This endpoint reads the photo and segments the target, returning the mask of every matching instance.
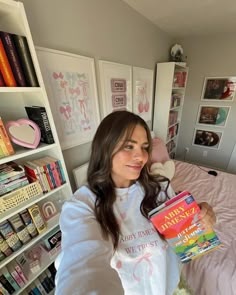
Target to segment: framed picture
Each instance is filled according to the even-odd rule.
[[[192,144],[194,145],[201,146],[205,148],[219,149],[220,144],[222,137],[223,132],[219,131],[215,131],[206,129],[198,129],[196,128],[194,132],[193,142]]]
[[[44,82],[52,112],[61,146],[63,150],[91,141],[95,133],[97,127],[100,121],[97,90],[94,61],[95,59],[65,52],[41,47],[36,47],[36,51],[43,76]]]
[[[228,101],[233,101],[235,95],[236,85],[236,77],[224,77],[220,78],[212,77],[205,77],[203,88],[201,100],[205,100]]]
[[[220,106],[200,105],[197,119],[197,124],[201,124],[208,125],[223,127],[226,125],[227,119],[229,115],[230,109],[232,107],[228,106]]]
[[[146,122],[151,121],[152,117],[153,99],[153,79],[154,71],[149,69],[141,68],[137,67],[133,67],[133,100],[133,112],[137,114],[143,118]]]
[[[102,100],[101,110],[103,117],[114,111],[121,110],[127,110],[132,111],[132,67],[127,65],[100,60],[99,63],[100,80],[101,84]]]

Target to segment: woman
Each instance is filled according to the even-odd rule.
[[[163,295],[172,294],[179,281],[179,264],[176,256],[158,234],[147,218],[148,212],[167,199],[174,195],[167,179],[160,176],[153,176],[148,173],[148,168],[151,151],[151,137],[149,129],[144,120],[131,112],[119,111],[110,114],[102,120],[93,140],[91,154],[87,176],[87,185],[77,190],[72,198],[64,204],[61,215],[60,223],[62,234],[62,251],[56,262],[56,266],[58,270],[56,280],[56,294],[107,294],[118,295],[122,294],[133,295],[150,295],[154,294]],[[201,212],[204,221],[211,225],[214,221],[214,214],[210,206],[204,203]]]

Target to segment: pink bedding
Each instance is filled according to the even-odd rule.
[[[183,266],[183,272],[188,283],[193,290],[195,295],[236,295],[236,175],[226,173],[217,170],[218,175],[214,176],[207,173],[210,169],[185,162],[175,161],[176,167],[175,175],[171,182],[175,191],[189,190],[198,202],[206,201],[213,207],[217,217],[217,222],[215,226],[215,230],[219,238],[223,244],[223,246]]]

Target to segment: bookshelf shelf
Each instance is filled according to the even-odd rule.
[[[179,130],[181,126],[181,119],[185,93],[188,72],[188,68],[177,63],[173,62],[165,62],[163,63],[157,63],[156,70],[155,102],[154,106],[153,129],[154,133],[164,141],[167,145],[168,150],[170,155],[174,156],[177,145],[178,140]],[[170,132],[172,137],[170,139]]]
[[[58,195],[60,200],[66,200],[72,193],[71,187],[64,160],[49,102],[45,88],[35,49],[27,19],[23,3],[19,1],[9,0],[0,0],[0,31],[7,33],[14,34],[11,37],[20,40],[24,40],[28,46],[29,50],[28,54],[28,58],[33,64],[30,69],[36,73],[36,83],[26,83],[23,85],[31,85],[35,86],[40,85],[37,87],[0,87],[0,92],[1,96],[0,103],[0,116],[3,122],[14,121],[28,117],[26,112],[25,107],[38,106],[45,108],[46,113],[54,140],[54,144],[45,144],[41,143],[36,149],[28,149],[14,145],[15,154],[0,159],[0,165],[14,160],[17,164],[23,164],[29,161],[43,161],[42,158],[49,157],[59,160],[64,173],[65,178],[61,183],[65,181],[64,185],[58,186],[58,178],[56,184],[51,184],[51,188],[57,186],[57,188],[53,189],[49,193],[33,197],[27,201],[1,214],[0,218],[0,222],[7,220],[23,210],[35,204],[42,205],[44,201],[51,201],[58,204]],[[11,265],[13,260],[19,255],[23,253],[27,250],[33,249],[36,244],[47,234],[58,226],[59,213],[56,218],[51,219],[47,224],[47,230],[43,233],[34,238],[28,243],[24,245],[17,251],[0,262],[0,269],[5,266]],[[50,259],[46,259],[42,264],[40,272],[31,276],[28,285],[44,271],[54,260],[56,256]],[[24,57],[19,54],[22,51],[17,48],[19,56],[21,60],[20,64],[22,65]],[[23,76],[26,76],[27,70],[23,67]],[[1,82],[7,81],[6,76],[3,75]],[[13,295],[22,293],[23,289]],[[13,85],[21,85],[17,79],[17,83]],[[52,181],[55,175],[51,175]],[[14,39],[15,45],[18,43]],[[40,165],[44,170],[44,165]],[[11,64],[10,66],[16,66]]]
[[[59,213],[58,215],[54,217],[50,220],[47,223],[47,228],[44,232],[40,234],[25,245],[21,247],[18,251],[15,252],[11,255],[5,259],[0,263],[0,269],[14,259],[19,255],[28,249],[42,239],[45,235],[51,231],[57,226],[58,226],[59,218]]]
[[[2,213],[1,214],[0,219],[0,223],[9,218],[20,212],[25,209],[29,207],[37,202],[39,202],[61,191],[67,186],[68,186],[68,183],[65,184],[45,194],[35,196],[30,199],[29,200],[22,203],[18,206],[8,210],[6,212]]]
[[[51,149],[54,149],[56,146],[56,144],[50,144],[52,145],[46,144],[40,144],[38,148],[33,150],[27,149],[22,148],[18,150],[14,150],[17,152],[15,154],[10,156],[6,157],[0,159],[0,164],[6,163],[10,161],[13,161],[24,158],[29,156],[38,154],[43,152],[48,151]]]

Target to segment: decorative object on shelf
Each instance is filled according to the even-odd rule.
[[[204,105],[200,105],[199,108],[199,110],[197,118],[197,124],[211,125],[214,126],[221,127],[225,127],[229,114],[231,107],[229,106],[222,106]]]
[[[99,66],[101,87],[103,100],[102,101],[102,113],[103,117],[114,111],[125,110],[132,111],[132,67],[128,65],[121,64],[102,60],[99,60]]]
[[[137,67],[133,67],[133,112],[137,114],[143,118],[146,122],[152,120],[152,116],[153,96],[153,80],[154,72],[153,70]]]
[[[233,101],[235,95],[236,87],[236,77],[206,77],[204,81],[204,83],[202,93],[201,100],[222,101]]]
[[[182,46],[179,44],[175,44],[171,47],[170,54],[170,60],[175,62],[179,62],[182,63],[183,61],[183,54],[184,52]],[[186,63],[184,63],[182,64],[179,65],[186,66]]]
[[[223,132],[219,131],[206,130],[202,129],[198,129],[196,128],[194,133],[193,142],[192,144],[195,145],[201,146],[205,148],[219,149],[220,144],[222,137]]]
[[[10,121],[6,122],[6,128],[10,138],[12,142],[23,147],[35,149],[39,145],[41,133],[39,128],[37,124],[32,121],[28,119],[23,118],[15,121]]]
[[[96,80],[95,75],[94,59],[61,51],[40,47],[36,47],[36,50],[43,76],[45,85],[48,95],[60,142],[62,149],[68,149],[78,145],[86,143],[92,140],[99,122],[100,122]]]
[[[78,188],[84,184],[85,184],[87,174],[88,164],[90,163],[86,163],[74,169],[73,170],[73,174],[75,181],[77,189]]]
[[[58,214],[58,212],[56,208],[56,207],[52,201],[48,201],[44,203],[43,203],[41,207],[41,209],[44,219],[47,221]]]

